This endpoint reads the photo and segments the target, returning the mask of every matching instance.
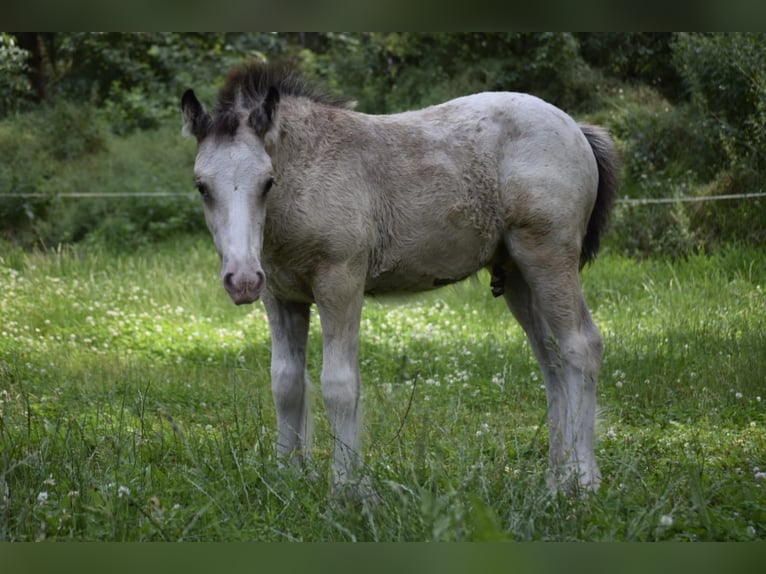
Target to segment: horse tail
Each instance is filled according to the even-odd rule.
[[[594,260],[599,249],[601,236],[605,230],[616,198],[619,184],[619,160],[615,144],[607,130],[596,126],[582,125],[580,127],[590,145],[596,160],[598,169],[598,183],[596,200],[588,222],[580,257],[580,267]]]

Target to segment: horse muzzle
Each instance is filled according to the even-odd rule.
[[[265,274],[261,269],[251,270],[238,269],[232,270],[226,269],[223,273],[223,284],[225,289],[235,304],[239,305],[252,303],[258,299],[265,284]]]

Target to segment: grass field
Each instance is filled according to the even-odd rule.
[[[766,538],[766,253],[745,247],[675,262],[634,260],[606,253],[582,274],[586,297],[605,338],[606,350],[599,390],[600,421],[597,451],[604,479],[600,492],[576,499],[550,494],[544,486],[547,446],[544,393],[539,372],[520,328],[490,292],[487,277],[407,300],[369,300],[364,312],[361,344],[365,413],[365,470],[381,495],[378,503],[357,505],[331,496],[328,478],[332,442],[318,395],[312,467],[319,479],[278,470],[274,459],[275,419],[270,395],[268,327],[261,304],[238,309],[228,301],[217,277],[219,263],[207,238],[182,240],[127,254],[66,250],[36,255],[0,246],[0,540],[277,540],[281,541],[374,540],[750,540]],[[310,375],[317,382],[321,359],[320,331],[316,320],[311,332]]]

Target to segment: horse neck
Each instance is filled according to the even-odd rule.
[[[293,165],[296,161],[301,162],[316,155],[317,150],[327,145],[327,141],[337,141],[338,145],[343,145],[349,138],[339,137],[339,133],[355,133],[347,130],[349,125],[355,123],[362,114],[346,109],[318,104],[302,98],[285,98],[280,104],[279,132],[267,149],[277,170],[286,165]]]

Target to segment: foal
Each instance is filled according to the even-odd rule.
[[[596,390],[603,341],[585,303],[579,281],[579,268],[594,258],[616,194],[618,166],[614,144],[603,128],[580,126],[561,110],[529,94],[497,92],[475,94],[417,111],[380,116],[358,113],[345,101],[322,94],[291,69],[253,64],[231,71],[211,115],[190,89],[182,97],[184,131],[198,140],[195,180],[204,202],[206,221],[222,261],[222,286],[237,305],[263,300],[269,319],[272,344],[271,377],[278,424],[278,456],[299,459],[307,441],[306,352],[311,304],[317,304],[323,333],[322,396],[335,435],[334,476],[338,485],[355,480],[360,461],[359,372],[358,351],[360,319],[364,294],[421,291],[462,280],[483,268],[491,269],[493,293],[503,299],[526,332],[544,378],[548,403],[550,483],[555,486],[571,481],[586,488],[597,488],[601,478],[594,453]]]

